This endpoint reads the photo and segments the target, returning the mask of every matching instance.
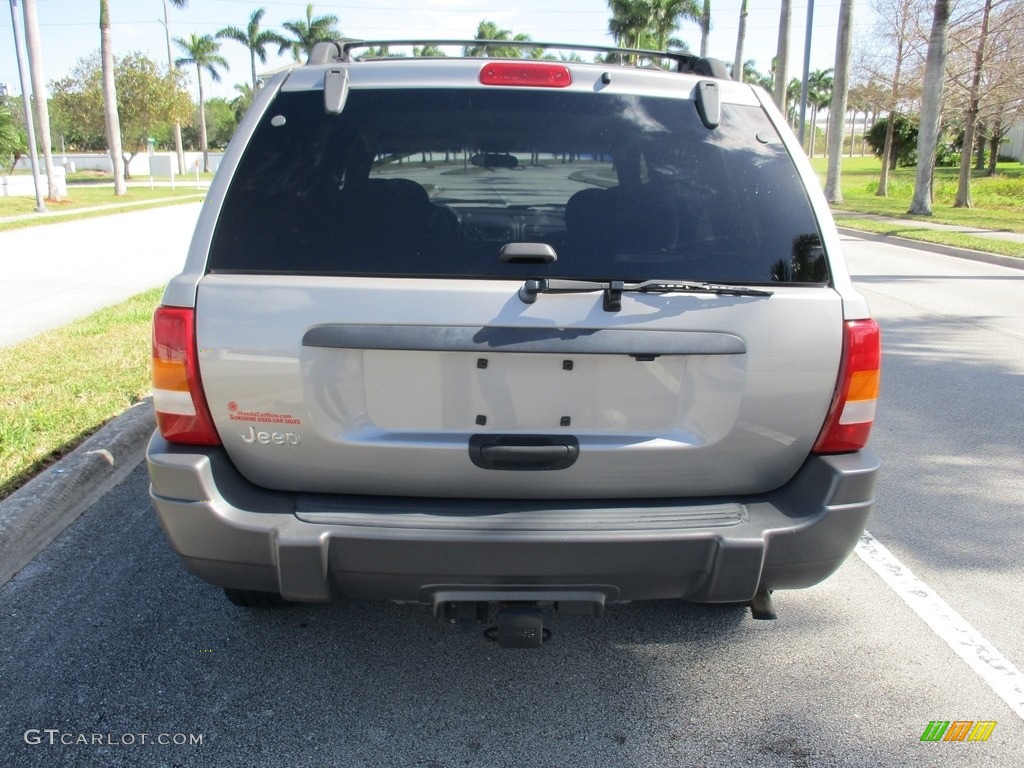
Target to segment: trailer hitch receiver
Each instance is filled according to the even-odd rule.
[[[484,634],[488,639],[495,640],[501,648],[538,648],[551,636],[551,632],[543,627],[543,615],[540,607],[532,606],[521,606],[503,607],[497,614],[497,626],[488,629]]]

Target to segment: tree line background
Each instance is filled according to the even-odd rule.
[[[829,153],[830,176],[838,177],[841,154],[874,152],[881,159],[877,194],[887,195],[888,171],[898,165],[961,165],[962,189],[956,204],[969,206],[971,166],[995,174],[1001,141],[1024,117],[1024,0],[866,0],[877,19],[870,38],[855,45],[850,36],[855,0],[841,0],[835,67],[809,72],[805,82],[788,71],[792,0],[780,0],[777,56],[764,74],[743,57],[747,0],[742,0],[735,51],[730,69],[734,77],[764,87],[795,130],[806,133],[805,150],[811,155]],[[131,160],[153,140],[157,148],[177,151],[180,172],[184,172],[183,147],[198,149],[204,153],[204,171],[209,169],[208,150],[224,148],[260,87],[256,62],[266,63],[269,50],[303,61],[317,43],[344,37],[335,14],[317,14],[313,4],[306,5],[304,16],[284,22],[280,29],[263,28],[264,8],[253,10],[244,26],[228,26],[213,34],[171,38],[167,8],[186,9],[189,0],[162,0],[167,38],[167,62],[136,51],[115,59],[110,53],[109,0],[99,0],[101,49],[79,60],[70,73],[49,83],[49,100],[35,106],[38,137],[46,154],[54,136],[64,151],[110,151],[115,161],[115,180],[130,174]],[[688,44],[677,36],[682,22],[695,22],[700,30],[699,55],[707,55],[708,35],[714,21],[713,0],[608,0],[608,29],[617,46],[637,49],[690,51]],[[530,35],[515,35],[484,18],[472,39],[510,42],[509,46],[466,46],[464,56],[555,58],[543,49],[529,47]],[[17,99],[0,96],[0,162],[11,164],[27,152],[26,131]],[[247,81],[235,84],[235,98],[205,98],[206,80],[220,81],[228,68],[220,46],[237,44],[249,49],[251,67]],[[23,0],[31,59],[31,17],[35,0]],[[445,56],[440,48],[428,45],[410,52],[415,56]],[[657,66],[656,60],[637,54],[624,62],[636,66]],[[366,51],[365,56],[404,56],[385,47]],[[921,164],[921,139],[927,150]],[[562,59],[583,61],[577,54]],[[798,123],[806,107],[806,123]],[[839,195],[837,183],[829,197]]]

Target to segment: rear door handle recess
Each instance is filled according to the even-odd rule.
[[[579,454],[578,440],[571,436],[521,435],[501,435],[486,434],[471,436],[469,443],[469,453],[473,464],[484,469],[523,471],[536,471],[564,469],[574,464]]]

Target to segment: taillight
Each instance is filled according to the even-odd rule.
[[[872,320],[855,320],[845,322],[843,355],[837,386],[827,418],[813,450],[817,453],[841,453],[859,450],[867,444],[875,413],[880,383],[881,337],[879,326]]]
[[[209,445],[219,445],[221,441],[216,431],[201,385],[198,367],[198,353],[195,336],[194,309],[162,306],[154,314],[152,351],[153,367],[153,397],[158,427],[163,437],[170,442]]]
[[[479,81],[485,85],[543,87],[566,87],[572,84],[571,73],[566,66],[559,64],[536,62],[512,62],[505,61],[486,64],[480,71]]]

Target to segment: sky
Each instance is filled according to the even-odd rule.
[[[503,3],[480,0],[350,0],[349,2],[314,2],[314,15],[336,14],[339,29],[346,37],[405,39],[471,39],[480,20],[487,19],[516,34],[527,33],[536,41],[613,45],[607,30],[609,14],[606,0],[507,0]],[[98,4],[97,0],[36,0],[43,50],[44,77],[48,83],[67,75],[79,58],[99,49]],[[213,35],[224,26],[246,27],[250,13],[261,6],[266,9],[261,28],[280,30],[282,22],[304,17],[307,0],[192,0],[180,11],[168,3],[171,36],[186,38],[192,33]],[[166,65],[167,56],[163,0],[110,0],[114,55],[121,56],[137,50]],[[743,60],[754,59],[758,70],[766,73],[776,52],[779,16],[779,0],[750,0]],[[814,0],[811,70],[833,67],[839,0]],[[734,58],[741,0],[713,0],[709,54],[731,63]],[[222,39],[220,52],[230,64],[221,81],[207,88],[207,96],[235,97],[234,84],[249,82],[249,53],[240,43]],[[6,84],[11,96],[21,92],[9,6],[0,9],[0,84]],[[808,0],[793,0],[789,74],[798,78],[802,69]],[[854,13],[854,39],[870,33],[870,12],[862,1]],[[685,21],[676,34],[697,52],[701,38],[697,24]],[[279,57],[274,49],[265,66],[257,64],[260,71],[290,63],[290,56]],[[0,0],[0,7],[17,1],[20,26],[23,0]]]

